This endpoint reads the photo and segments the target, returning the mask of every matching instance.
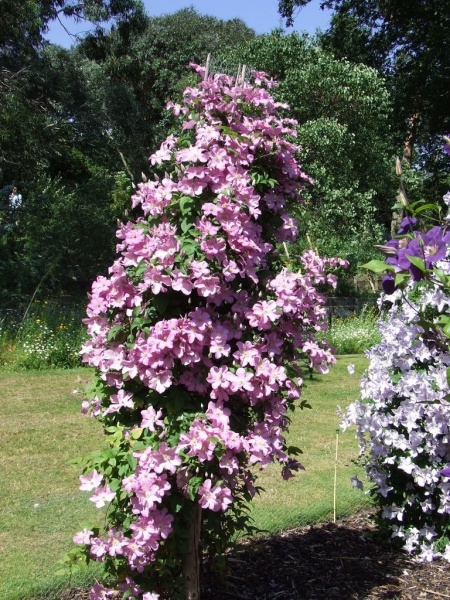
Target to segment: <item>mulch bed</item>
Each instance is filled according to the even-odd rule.
[[[370,514],[366,511],[357,513],[334,524],[329,523],[292,529],[271,537],[252,539],[228,555],[226,581],[222,583],[209,580],[208,573],[204,573],[201,600],[388,600],[438,600],[444,598],[450,599],[450,565],[444,561],[422,564],[417,562],[373,536],[374,528]],[[85,592],[72,590],[60,600],[84,600],[88,597]]]

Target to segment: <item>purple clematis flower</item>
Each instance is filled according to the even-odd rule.
[[[450,477],[450,467],[446,467],[440,471],[440,475],[444,477]]]
[[[408,217],[407,215],[402,221],[399,229],[398,232],[399,235],[403,235],[411,232],[416,225],[417,223],[417,218],[413,217]]]
[[[447,245],[450,240],[450,232],[445,232],[442,227],[436,226],[425,233],[421,233],[411,241],[406,250],[407,255],[424,259],[426,268],[431,268],[432,263],[434,263],[446,257]]]
[[[418,281],[422,279],[424,275],[422,271],[411,262],[412,257],[423,259],[426,269],[430,269],[434,263],[445,258],[447,251],[447,246],[450,241],[450,232],[439,226],[435,226],[426,233],[413,232],[414,237],[411,239],[407,237],[403,238],[390,240],[385,246],[390,247],[396,252],[395,256],[390,256],[386,259],[386,263],[394,266],[396,271],[405,271],[409,270],[414,281]],[[387,278],[386,283],[382,282],[383,289],[391,289],[392,285]],[[404,219],[402,223],[402,228],[413,224],[412,222],[413,218],[406,218],[410,221],[406,224]]]
[[[394,279],[390,274],[383,276],[381,284],[385,293],[385,294],[389,295],[393,294],[396,288]]]
[[[396,267],[396,271],[401,271],[408,270],[411,264],[409,259],[407,258],[407,254],[412,254],[409,251],[409,245],[411,241],[410,239],[405,237],[406,238],[397,239],[395,238],[386,243],[385,246],[391,247],[397,251],[395,256],[390,256],[386,259],[386,263],[392,265]]]

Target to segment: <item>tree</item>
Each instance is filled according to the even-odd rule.
[[[130,0],[25,0],[18,2],[11,0],[0,0],[0,12],[2,16],[0,23],[0,57],[6,54],[14,56],[21,56],[28,55],[42,47],[45,43],[43,36],[47,31],[51,21],[57,20],[62,16],[72,18],[77,21],[85,20],[96,26],[97,32],[101,32],[106,23],[110,24],[119,21],[125,21],[139,17],[143,14],[143,7],[140,1]]]
[[[204,63],[208,54],[232,48],[254,38],[254,32],[238,19],[226,21],[199,14],[192,8],[187,8],[170,15],[147,19],[132,36],[124,36],[123,30],[118,28],[104,36],[87,37],[79,46],[78,52],[89,61],[84,67],[90,70],[89,76],[91,92],[95,99],[98,115],[102,115],[106,128],[110,130],[114,142],[125,156],[136,181],[140,178],[140,173],[148,171],[147,149],[157,147],[166,136],[168,130],[174,123],[166,108],[167,101],[180,99],[185,86],[192,78],[189,62]]]
[[[1,265],[3,297],[11,296],[13,290],[25,294],[34,290],[45,274],[50,250],[57,259],[43,286],[47,291],[61,287],[73,289],[96,273],[104,270],[111,259],[115,218],[125,218],[124,203],[116,200],[125,189],[129,198],[132,183],[141,179],[141,173],[149,171],[148,148],[156,148],[174,122],[165,107],[167,100],[181,95],[184,84],[190,77],[188,66],[190,60],[204,61],[207,53],[221,46],[226,48],[255,35],[240,20],[225,22],[209,17],[203,17],[190,10],[152,20],[139,11],[139,2],[96,2],[85,3],[34,3],[26,14],[31,23],[22,23],[22,38],[13,36],[0,49],[0,186],[5,203],[12,184],[19,183],[24,193],[24,213],[21,219],[21,228],[13,228],[3,240]],[[97,29],[69,51],[41,41],[41,35],[50,20],[59,12],[73,13],[74,18],[117,15],[110,30]],[[66,235],[54,230],[65,193],[68,213],[74,216],[74,230]],[[20,8],[11,6],[6,16],[11,24],[20,22]],[[96,245],[91,243],[93,230],[87,223],[95,224],[98,233]],[[28,43],[25,39],[33,25],[35,30]],[[26,264],[29,272],[16,268],[19,263]],[[35,21],[31,18],[33,6],[37,15]],[[46,205],[48,212],[45,216],[40,209]],[[177,42],[181,36],[185,42],[181,47]],[[123,179],[123,172],[128,177],[128,185]]]
[[[103,121],[96,113],[88,92],[86,75],[74,52],[49,45],[36,55],[18,77],[13,77],[2,97],[3,101],[0,105],[0,191],[5,207],[12,183],[19,183],[23,196],[23,209],[17,222],[5,219],[0,246],[0,296],[3,302],[31,295],[41,281],[41,291],[56,292],[62,289],[72,291],[87,289],[85,281],[92,280],[108,263],[113,253],[115,217],[122,216],[122,212],[115,215],[111,209],[111,194],[114,188],[114,176],[123,166],[118,155],[105,133]]]
[[[450,112],[448,108],[450,101],[450,4],[445,0],[434,0],[430,2],[415,0],[406,3],[401,0],[370,0],[363,2],[356,0],[325,0],[321,5],[335,11],[329,31],[325,33],[322,43],[338,57],[345,58],[353,62],[362,62],[374,67],[386,78],[393,100],[393,113],[392,126],[397,138],[397,144],[405,160],[419,165],[422,172],[428,172],[432,181],[432,193],[425,191],[426,197],[438,201],[446,191],[445,183],[439,176],[442,171],[442,159],[439,155],[440,137],[450,131]],[[292,24],[295,8],[308,4],[309,0],[280,0],[279,5],[280,14],[287,19],[288,26]]]

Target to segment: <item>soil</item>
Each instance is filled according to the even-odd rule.
[[[444,598],[450,599],[450,565],[444,561],[423,564],[415,561],[408,555],[397,550],[377,537],[371,514],[364,510],[338,522],[297,528],[286,531],[274,536],[250,540],[228,555],[226,580],[223,584],[211,580],[206,571],[203,575],[203,586],[201,600],[386,600],[438,600]],[[88,600],[86,592],[72,590],[59,600]]]

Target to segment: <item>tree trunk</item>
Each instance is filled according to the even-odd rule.
[[[200,537],[202,509],[200,505],[196,504],[193,509],[192,518],[188,526],[188,538],[186,551],[183,568],[183,573],[185,581],[186,600],[200,600]]]
[[[396,204],[403,207],[394,209],[391,222],[391,237],[395,236],[400,226],[400,224],[404,216],[404,209],[408,204],[408,199],[403,185],[401,161],[397,157],[396,168],[396,174],[401,178],[397,196],[397,200]],[[419,118],[419,113],[417,112],[408,119],[408,128],[406,137],[404,141],[403,156],[403,160],[410,164],[412,159],[416,126]]]

